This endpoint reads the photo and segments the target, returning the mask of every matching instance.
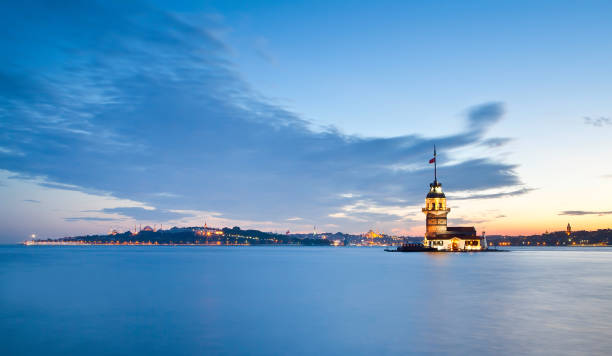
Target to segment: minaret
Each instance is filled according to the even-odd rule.
[[[426,205],[422,210],[426,215],[426,231],[425,238],[428,239],[434,238],[439,233],[443,233],[447,231],[447,215],[450,211],[450,208],[447,208],[445,195],[442,190],[442,184],[437,181],[437,157],[435,146],[434,147],[434,158],[429,162],[434,164],[434,180],[430,185],[430,189],[425,201]]]

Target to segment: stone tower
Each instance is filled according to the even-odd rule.
[[[570,236],[572,231],[571,232],[571,227],[569,222],[566,229],[566,232],[567,236]]]
[[[434,158],[429,163],[434,163],[434,180],[430,185],[430,189],[425,200],[425,206],[422,210],[426,215],[426,230],[425,237],[429,239],[436,236],[439,233],[443,233],[447,231],[447,215],[450,211],[450,208],[447,208],[445,195],[442,190],[442,184],[437,181],[437,172],[436,151],[434,145]]]
[[[434,182],[430,184],[430,189],[425,200],[425,206],[422,210],[426,215],[426,232],[425,237],[429,239],[436,236],[439,233],[443,233],[447,231],[447,215],[450,211],[450,208],[447,208],[445,195],[442,190],[442,184],[435,179]]]

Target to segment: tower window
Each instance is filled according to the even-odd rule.
[[[441,203],[438,203],[438,209],[442,209],[442,207]]]

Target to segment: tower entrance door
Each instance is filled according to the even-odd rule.
[[[457,251],[459,250],[458,241],[454,239],[451,242],[451,250],[453,251]]]

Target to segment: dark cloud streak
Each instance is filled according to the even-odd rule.
[[[606,117],[590,118],[592,117],[584,117],[583,119],[585,124],[597,127],[601,127],[609,125],[612,125],[612,118]]]
[[[558,215],[580,216],[585,215],[600,215],[598,216],[608,215],[612,214],[612,211],[591,211],[575,210],[571,210],[569,211],[564,211],[559,213]]]

